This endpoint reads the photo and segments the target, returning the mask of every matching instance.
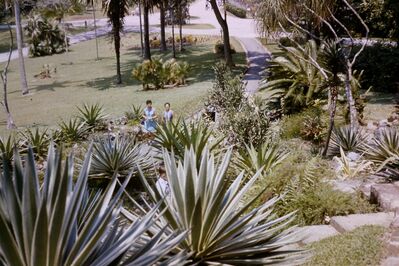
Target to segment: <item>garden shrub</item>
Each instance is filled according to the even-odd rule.
[[[372,87],[374,91],[396,93],[399,87],[399,77],[397,73],[399,73],[399,48],[386,45],[380,43],[372,46],[368,46],[358,58],[354,69],[364,70],[364,74],[360,84],[364,88]]]
[[[185,62],[177,62],[176,60],[172,59],[165,62],[161,59],[155,59],[151,60],[146,60],[142,63],[135,67],[132,72],[134,78],[141,82],[144,90],[156,89],[154,90],[165,89],[165,85],[170,85],[175,86],[182,85],[186,84],[186,78],[189,72],[190,68],[189,64]]]
[[[224,43],[220,41],[217,41],[214,47],[214,53],[215,53],[219,55],[223,55],[224,53]],[[230,46],[230,50],[232,54],[235,54],[236,52],[235,48],[231,45]]]
[[[236,16],[237,17],[242,18],[246,18],[246,10],[235,5],[228,3],[226,3],[225,6],[226,11]]]
[[[54,54],[64,52],[66,47],[65,40],[65,35],[60,29],[57,24],[51,22],[47,19],[39,15],[34,15],[28,19],[27,24],[24,29],[26,34],[28,38],[29,48],[29,54],[34,57]]]

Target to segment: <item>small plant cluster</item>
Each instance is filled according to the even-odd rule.
[[[132,73],[134,78],[141,82],[144,90],[154,90],[163,89],[167,86],[172,87],[178,86],[186,84],[186,80],[190,70],[189,64],[185,62],[179,62],[173,59],[165,61],[165,62],[161,59],[155,59],[151,60],[146,60],[134,68]]]
[[[228,12],[240,18],[246,18],[247,14],[246,10],[230,3],[226,3],[224,6],[227,12]]]
[[[198,38],[194,36],[190,35],[186,36],[183,36],[182,41],[184,46],[185,45],[193,45],[197,44],[198,40]],[[161,46],[161,42],[159,38],[155,36],[150,40],[150,48],[155,49],[160,48]],[[167,44],[170,46],[173,42],[173,38],[171,37],[170,36],[167,40]],[[177,36],[175,38],[175,43],[180,43],[180,38],[181,37]]]
[[[214,49],[214,53],[218,55],[224,55],[224,43],[222,41],[218,40],[215,44]],[[230,49],[231,53],[231,54],[235,54],[236,53],[236,49],[231,45]]]
[[[24,29],[26,34],[28,38],[29,48],[29,54],[34,57],[41,56],[50,55],[58,53],[64,52],[66,48],[65,37],[64,33],[60,29],[56,23],[52,22],[45,18],[40,15],[34,15],[28,18],[27,24]]]

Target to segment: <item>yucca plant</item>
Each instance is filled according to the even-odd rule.
[[[338,160],[341,169],[339,173],[338,172],[338,177],[341,179],[351,179],[359,177],[359,175],[371,170],[372,162],[360,158],[354,162],[351,162],[347,157],[342,147],[340,147],[340,157]]]
[[[269,142],[264,142],[260,147],[256,148],[252,145],[246,145],[246,150],[239,151],[237,158],[234,164],[240,171],[244,170],[249,176],[253,176],[262,168],[261,174],[264,176],[268,174],[272,169],[278,165],[287,157],[288,153],[284,152],[279,149],[278,145],[274,145]]]
[[[10,135],[6,138],[8,139],[2,138],[0,136],[0,149],[1,155],[0,160],[1,158],[1,163],[6,162],[10,165],[13,159],[14,149],[15,148],[17,144],[13,135]]]
[[[344,152],[362,152],[366,144],[368,137],[360,128],[353,129],[349,126],[344,126],[339,128],[338,128],[333,131],[328,153],[332,156],[340,154],[340,149],[342,148]]]
[[[106,116],[104,113],[104,108],[99,103],[91,105],[85,104],[81,107],[77,107],[77,108],[79,112],[79,117],[82,121],[86,123],[86,125],[93,128],[97,126]]]
[[[209,264],[216,265],[255,265],[278,264],[295,265],[303,262],[304,251],[288,246],[297,242],[300,234],[287,227],[293,219],[293,213],[278,218],[273,215],[272,209],[278,198],[273,199],[256,208],[252,209],[252,204],[256,197],[247,204],[241,204],[244,196],[254,183],[260,173],[259,172],[244,185],[244,172],[230,182],[227,176],[232,150],[228,150],[219,164],[215,164],[215,157],[206,147],[200,156],[201,160],[199,167],[196,161],[197,155],[193,148],[185,150],[184,160],[177,162],[174,156],[165,150],[163,154],[167,176],[170,186],[170,195],[165,198],[166,210],[160,214],[165,223],[169,225],[173,230],[188,230],[188,235],[179,247],[187,251],[194,265],[204,265]],[[154,190],[143,176],[142,181],[147,189],[149,196],[154,203],[164,197],[158,190]]]
[[[30,147],[32,148],[37,157],[43,157],[47,151],[48,147],[50,143],[50,138],[48,134],[47,133],[48,129],[45,129],[41,131],[37,127],[33,130],[34,129],[28,129],[23,132],[21,132],[22,139],[21,140],[22,142],[21,147],[26,150]]]
[[[140,122],[143,117],[144,114],[143,109],[141,105],[137,106],[136,105],[132,105],[129,111],[125,112],[125,115],[127,119],[131,121],[136,123]]]
[[[18,152],[15,153],[13,170],[7,167],[1,172],[0,201],[0,260],[3,265],[24,266],[61,265],[118,265],[123,262],[128,262],[132,265],[151,265],[165,259],[164,255],[170,253],[181,240],[185,234],[165,236],[164,231],[160,230],[151,237],[146,232],[152,228],[157,218],[157,205],[143,217],[138,217],[134,223],[123,225],[121,221],[121,209],[120,198],[128,182],[129,178],[116,190],[117,180],[116,175],[112,180],[104,192],[94,197],[90,197],[87,184],[92,152],[87,153],[75,183],[73,158],[69,156],[63,164],[62,159],[62,153],[56,150],[50,145],[43,183],[40,184],[35,164],[33,150],[29,149],[23,164]],[[180,254],[177,260],[182,259]]]
[[[207,145],[211,152],[215,152],[219,149],[219,145],[223,139],[221,138],[213,138],[211,129],[205,125],[202,121],[193,122],[188,124],[185,121],[179,120],[178,121],[164,124],[157,127],[154,143],[154,145],[160,153],[164,148],[170,152],[173,152],[176,157],[181,160],[184,158],[185,150],[188,148],[193,147],[197,157],[196,160],[199,164],[201,155]]]
[[[93,162],[90,171],[90,176],[95,177],[106,177],[110,178],[116,174],[121,177],[125,177],[132,173],[134,174],[138,172],[138,166],[143,170],[147,170],[151,167],[149,155],[141,149],[141,145],[134,138],[126,136],[119,136],[113,139],[109,135],[108,137],[97,139],[93,145]]]
[[[379,136],[373,139],[371,145],[367,145],[365,150],[367,155],[370,160],[378,164],[383,164],[386,160],[390,160],[391,157],[396,155],[397,157],[399,154],[399,133],[397,129],[385,128],[380,129]]]
[[[72,142],[81,140],[85,138],[87,134],[88,130],[86,123],[81,121],[79,118],[73,118],[75,119],[70,119],[68,122],[62,121],[59,124],[60,130],[60,136],[61,140],[69,142]]]

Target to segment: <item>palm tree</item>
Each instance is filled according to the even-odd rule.
[[[23,36],[21,23],[20,6],[19,0],[14,0],[14,10],[15,16],[16,32],[19,62],[20,82],[22,93],[24,95],[28,94],[29,92],[26,75],[25,64],[24,65],[23,44]]]
[[[102,0],[102,7],[106,14],[109,19],[109,21],[112,26],[112,31],[115,51],[116,57],[117,79],[117,85],[122,83],[121,71],[120,60],[120,45],[121,39],[120,34],[123,29],[124,21],[124,17],[128,14],[129,2],[128,0]]]
[[[330,111],[329,126],[325,146],[322,155],[326,157],[329,146],[331,135],[334,128],[334,124],[336,109],[337,98],[338,98],[339,87],[342,86],[342,81],[338,75],[345,72],[345,56],[342,47],[336,41],[332,40],[333,41],[326,41],[323,46],[324,46],[320,58],[321,64],[328,73],[330,78],[327,81],[329,89],[330,95]]]
[[[96,13],[95,15],[96,10],[96,6],[97,0],[81,0],[79,1],[84,3],[83,4],[92,8],[93,16],[93,21],[95,37],[96,45],[96,60],[99,60],[98,40],[97,32],[96,17]]]
[[[143,6],[144,34],[144,60],[151,60],[150,40],[149,33],[149,14],[155,4],[157,3],[156,0],[143,0]]]
[[[224,54],[226,65],[230,67],[233,66],[233,61],[230,42],[229,30],[226,18],[224,19],[221,14],[217,4],[216,0],[208,0],[210,3],[216,17],[223,31]]]
[[[167,50],[167,46],[165,33],[166,21],[166,12],[169,5],[169,1],[167,0],[159,0],[158,6],[160,10],[160,35],[161,47],[161,51],[165,51]]]

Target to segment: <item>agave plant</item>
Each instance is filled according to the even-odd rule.
[[[145,152],[143,153],[141,146],[135,139],[127,136],[119,136],[114,139],[109,136],[101,139],[97,139],[94,144],[93,157],[93,161],[89,176],[98,177],[107,177],[111,178],[114,174],[118,173],[118,176],[125,177],[132,173],[137,173],[139,167],[145,171],[151,167],[149,155]]]
[[[0,142],[1,162],[8,162],[8,164],[11,164],[12,158],[13,160],[14,148],[16,147],[16,143],[15,139],[13,135],[9,135],[6,140],[0,137]]]
[[[342,147],[340,147],[340,156],[341,156],[338,160],[341,169],[338,175],[340,179],[351,179],[355,178],[364,173],[371,170],[372,162],[360,158],[352,163],[345,154],[345,153]]]
[[[397,129],[384,128],[380,130],[379,136],[373,139],[371,145],[367,145],[365,150],[367,155],[370,160],[378,164],[382,164],[391,158],[392,156],[399,155],[399,133]]]
[[[232,150],[227,151],[220,164],[216,166],[214,155],[210,153],[209,149],[205,148],[201,155],[201,162],[198,167],[196,161],[197,156],[193,148],[186,149],[183,161],[176,162],[175,157],[165,150],[163,154],[167,176],[170,186],[170,196],[165,197],[166,212],[160,213],[164,223],[168,224],[174,230],[181,230],[189,232],[184,241],[180,244],[180,248],[188,251],[193,264],[254,265],[279,264],[299,264],[304,257],[303,251],[288,246],[297,242],[299,233],[294,233],[292,229],[286,229],[293,217],[292,213],[280,218],[273,216],[272,209],[278,198],[273,199],[256,208],[251,209],[253,200],[246,204],[241,204],[244,195],[251,187],[259,175],[259,172],[243,186],[244,173],[240,174],[232,183],[228,181],[227,172],[231,158]],[[164,196],[159,190],[154,190],[143,176],[142,181],[148,191],[149,196],[155,203]]]
[[[329,155],[339,155],[341,147],[345,153],[351,151],[355,152],[359,152],[363,151],[367,141],[368,137],[365,133],[363,133],[361,129],[357,128],[358,129],[353,129],[349,126],[344,126],[334,130],[332,136],[331,141],[329,147]]]
[[[89,104],[85,104],[81,107],[77,107],[79,112],[79,118],[84,122],[90,127],[96,127],[106,116],[104,115],[104,111],[102,106],[98,104],[88,105]]]
[[[86,123],[77,118],[73,119],[70,119],[69,122],[62,121],[59,125],[60,129],[61,129],[60,134],[60,138],[65,141],[72,142],[81,140],[85,138],[88,130]]]
[[[128,120],[132,121],[137,123],[140,122],[143,117],[144,113],[143,114],[143,109],[141,105],[137,106],[136,105],[132,105],[129,111],[125,112],[125,115]]]
[[[196,160],[199,164],[201,156],[203,150],[208,146],[209,150],[213,152],[217,151],[222,140],[222,138],[212,139],[212,131],[201,121],[188,124],[184,121],[178,120],[178,121],[165,124],[157,127],[157,130],[154,142],[154,146],[160,151],[163,149],[173,152],[176,157],[181,160],[184,158],[185,150],[188,148],[193,147],[197,157]]]
[[[87,154],[75,184],[73,159],[70,155],[63,164],[62,160],[62,152],[56,151],[50,144],[46,170],[42,185],[39,184],[39,178],[35,166],[33,150],[29,149],[23,164],[18,153],[14,155],[14,166],[12,170],[7,167],[1,172],[0,201],[0,259],[3,265],[11,265],[20,266],[29,265],[33,266],[52,265],[116,265],[125,261],[135,265],[151,265],[166,258],[162,255],[171,252],[184,236],[184,234],[165,236],[162,230],[151,236],[147,235],[147,231],[151,229],[156,220],[157,210],[157,205],[143,217],[138,217],[134,223],[121,225],[121,207],[120,198],[128,182],[129,177],[116,192],[117,178],[114,177],[104,192],[94,197],[89,196],[87,183],[91,159],[90,150]]]
[[[280,151],[278,145],[272,145],[270,142],[266,142],[256,149],[252,144],[249,146],[247,145],[245,151],[240,151],[236,160],[235,164],[238,169],[243,170],[250,176],[254,176],[258,171],[259,169],[263,169],[261,173],[264,176],[269,173],[272,169],[278,165],[287,157],[288,153]]]
[[[28,129],[24,132],[21,133],[22,139],[21,138],[22,143],[21,147],[25,149],[26,151],[31,146],[34,152],[37,156],[42,157],[47,151],[47,149],[50,143],[50,138],[48,134],[47,133],[47,128],[42,131],[40,131],[36,126],[35,130],[29,129]]]
[[[311,39],[303,48],[303,50],[292,47],[284,47],[286,54],[284,57],[280,56],[273,59],[269,68],[270,70],[270,74],[266,76],[260,89],[267,91],[276,97],[276,93],[280,94],[281,106],[284,112],[289,113],[297,112],[298,111],[313,104],[314,100],[318,99],[323,96],[326,87],[324,78],[320,71],[310,60],[317,61],[320,52],[315,41]]]

